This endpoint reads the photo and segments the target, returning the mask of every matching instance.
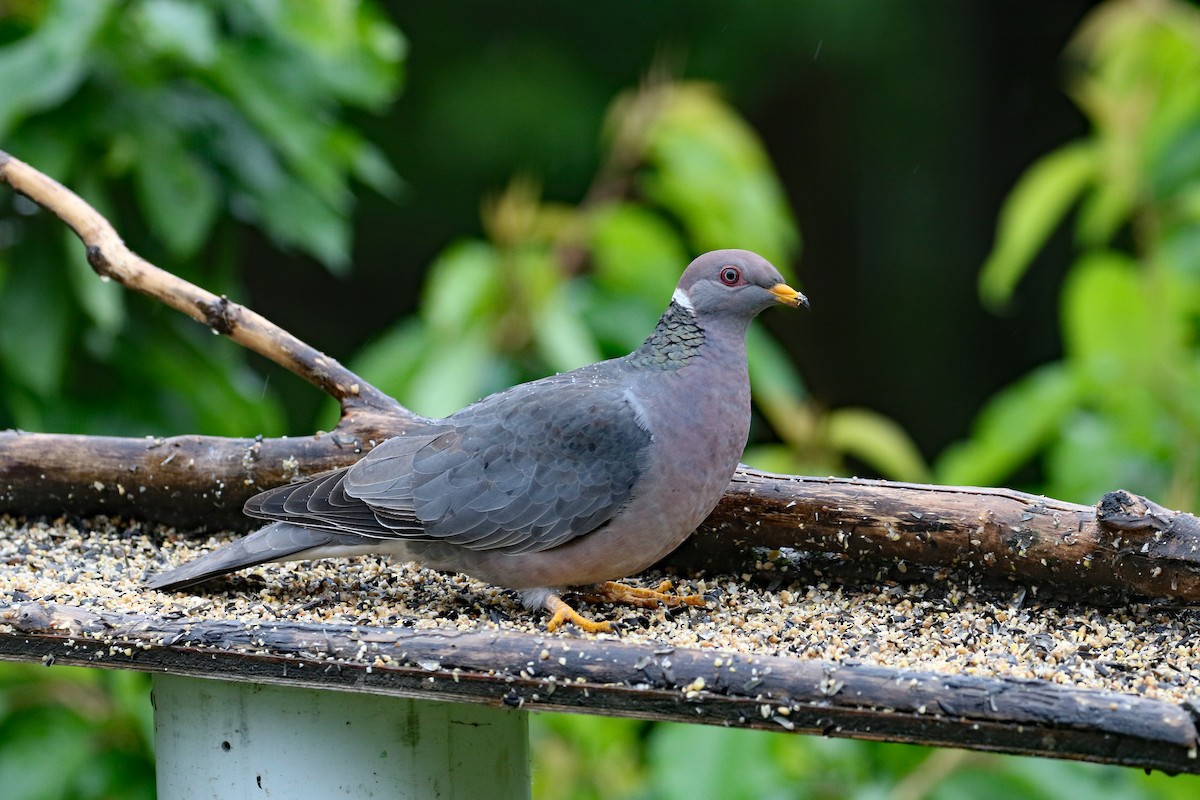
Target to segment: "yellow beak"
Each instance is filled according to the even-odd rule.
[[[779,283],[769,289],[770,292],[776,299],[780,303],[794,307],[800,307],[809,308],[809,300],[801,293],[784,283]]]

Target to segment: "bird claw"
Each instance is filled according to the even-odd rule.
[[[588,633],[610,633],[614,631],[613,623],[609,621],[594,621],[582,616],[556,594],[550,594],[545,601],[545,609],[553,613],[547,624],[547,632],[553,632],[564,624],[571,624]]]
[[[664,580],[654,589],[635,587],[612,581],[597,584],[592,590],[581,595],[589,602],[618,604],[644,608],[656,608],[660,606],[672,608],[705,606],[706,598],[700,595],[681,595],[668,593],[673,587],[672,581]],[[552,615],[547,624],[547,632],[553,632],[564,625],[570,624],[587,633],[620,633],[617,625],[610,621],[594,621],[580,614],[556,594],[549,594],[544,602],[545,607]]]
[[[618,582],[610,581],[599,584],[590,592],[583,595],[589,602],[604,602],[627,605],[644,608],[692,606],[703,607],[707,601],[702,595],[689,595],[667,594],[673,587],[671,580],[664,580],[654,589],[649,589],[629,586]]]

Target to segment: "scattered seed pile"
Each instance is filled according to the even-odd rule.
[[[685,647],[714,647],[738,652],[857,662],[946,673],[1033,678],[1178,702],[1200,696],[1200,609],[1141,603],[1112,608],[1047,603],[1015,587],[1009,591],[962,582],[841,586],[796,584],[764,592],[731,575],[685,582],[679,589],[709,596],[707,608],[674,611],[581,606],[583,613],[619,621],[623,637]],[[231,538],[223,534],[206,541],[190,539],[169,528],[121,524],[102,519],[75,522],[23,522],[0,516],[0,606],[37,600],[127,614],[175,614],[197,619],[316,622],[350,625],[475,628],[484,626],[544,634],[545,614],[523,610],[513,593],[467,578],[368,557],[258,567],[189,593],[161,593],[140,588],[142,576],[178,564]],[[638,582],[653,587],[663,576],[643,575]],[[562,636],[584,635],[570,628]]]

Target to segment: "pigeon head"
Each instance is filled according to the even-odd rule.
[[[687,268],[681,277],[672,299],[695,315],[708,317],[731,316],[747,320],[776,303],[794,307],[809,306],[805,296],[786,284],[777,269],[761,256],[746,250],[729,249],[709,252],[695,259]]]

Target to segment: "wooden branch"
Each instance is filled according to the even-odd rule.
[[[102,514],[141,518],[200,531],[220,529],[246,530],[257,524],[240,511],[246,499],[259,491],[327,470],[351,465],[379,442],[402,431],[410,420],[362,407],[347,417],[330,433],[299,437],[241,439],[210,436],[189,436],[133,438],[0,431],[0,513],[57,516],[65,514],[83,516]]]
[[[778,656],[754,656],[711,649],[673,648],[650,643],[543,636],[509,631],[468,631],[167,618],[99,612],[74,607],[25,603],[0,609],[0,619],[14,631],[0,635],[0,658],[173,673],[549,710],[562,710],[959,747],[1094,761],[1178,772],[1199,772],[1196,721],[1188,709],[1163,701],[1031,680],[950,675]]]
[[[1170,511],[1126,491],[1109,492],[1095,508],[1004,489],[926,485],[870,480],[777,475],[741,468],[717,509],[686,544],[670,558],[670,566],[689,572],[753,572],[761,578],[783,577],[789,570],[910,580],[949,570],[1014,581],[1050,592],[1087,590],[1194,601],[1200,600],[1200,522],[1192,515]]]
[[[51,178],[9,154],[0,150],[0,180],[39,205],[53,212],[78,235],[86,248],[88,260],[96,274],[160,301],[248,349],[277,363],[321,389],[342,404],[344,413],[359,406],[386,411],[402,418],[413,415],[389,397],[329,357],[311,347],[256,313],[222,296],[214,295],[148,262],[128,249],[110,223],[80,197]]]

